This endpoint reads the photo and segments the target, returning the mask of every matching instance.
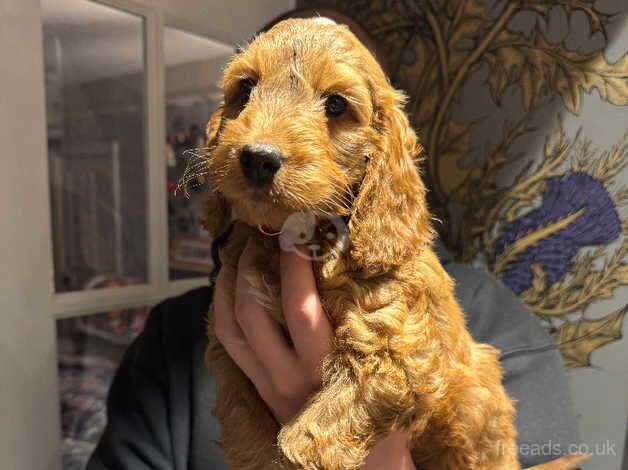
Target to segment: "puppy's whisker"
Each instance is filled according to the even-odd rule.
[[[174,193],[176,196],[182,189],[186,198],[190,198],[189,190],[201,186],[204,178],[208,173],[208,163],[215,146],[210,147],[186,149],[181,156],[186,160],[186,167],[178,181]]]
[[[289,201],[291,201],[291,206],[295,203],[294,205],[301,208],[307,211],[314,209],[309,202],[304,197],[300,196],[299,192],[296,192],[289,190],[284,193],[284,197]]]
[[[339,208],[348,210],[351,207],[353,198],[348,194],[348,188],[344,185],[340,183],[334,181],[330,181],[330,184],[334,190],[334,193],[327,198],[328,199],[327,204],[335,204]]]

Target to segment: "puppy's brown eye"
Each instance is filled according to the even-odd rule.
[[[338,117],[346,111],[347,107],[347,101],[342,96],[338,95],[331,95],[326,98],[325,105],[326,115],[332,117]]]
[[[251,93],[254,88],[256,84],[255,80],[250,78],[246,78],[240,82],[240,90],[243,104],[246,104],[249,100]]]

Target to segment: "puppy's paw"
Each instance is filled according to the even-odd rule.
[[[278,437],[279,447],[286,459],[297,468],[308,470],[357,470],[363,466],[366,456],[366,451],[361,444],[354,436],[346,436],[336,433],[337,429],[324,429],[313,424],[308,426],[301,424],[298,420],[283,427]]]
[[[284,426],[281,430],[278,436],[278,445],[285,458],[299,469],[321,469],[320,460],[317,454],[315,440],[308,430],[303,428],[297,422]]]

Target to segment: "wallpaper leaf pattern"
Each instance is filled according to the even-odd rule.
[[[610,314],[603,318],[598,320],[583,320],[576,322],[567,322],[560,327],[555,333],[555,337],[558,343],[562,345],[561,350],[566,367],[570,368],[585,367],[590,366],[590,355],[596,349],[610,342],[621,338],[621,330],[623,322],[628,306]]]
[[[628,78],[628,56],[614,64],[607,63],[601,52],[586,55],[568,50],[561,44],[550,44],[539,31],[535,31],[531,38],[504,30],[497,37],[494,44],[487,53],[485,59],[490,66],[490,75],[489,82],[494,99],[498,103],[507,86],[515,84],[520,86],[525,109],[530,110],[545,89],[559,94],[568,110],[577,114],[580,109],[581,92],[590,92],[595,88],[602,98],[615,105],[628,105],[628,93],[625,88]]]
[[[323,2],[355,18],[385,47],[392,81],[408,93],[410,100],[407,108],[428,152],[424,173],[430,188],[431,207],[441,221],[441,238],[460,260],[481,263],[503,280],[540,319],[555,337],[568,367],[588,367],[592,350],[620,338],[626,308],[594,318],[584,314],[592,303],[612,297],[617,288],[628,285],[628,222],[622,220],[621,209],[628,203],[628,189],[619,187],[616,180],[628,162],[628,137],[605,148],[594,148],[582,130],[568,135],[560,119],[548,127],[542,158],[513,152],[517,140],[536,130],[531,124],[543,104],[557,98],[567,112],[577,116],[581,111],[583,94],[595,94],[612,106],[628,106],[628,53],[613,63],[606,60],[604,46],[590,52],[568,47],[567,43],[551,39],[546,28],[552,11],[559,9],[568,20],[576,13],[586,18],[589,35],[599,34],[607,45],[607,28],[614,15],[600,11],[593,0],[523,0],[505,1],[453,0],[335,0]],[[483,160],[470,163],[463,158],[471,152],[477,122],[458,122],[455,107],[466,84],[482,75],[493,104],[501,107],[504,96],[520,95],[522,116],[504,126],[500,141],[483,152]],[[527,32],[512,26],[523,15],[534,20]],[[515,174],[514,179],[504,184],[502,173]],[[301,0],[301,5],[314,6],[324,3]]]

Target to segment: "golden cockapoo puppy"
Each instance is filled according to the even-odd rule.
[[[300,468],[334,470],[360,468],[372,446],[393,430],[410,429],[412,456],[419,469],[517,469],[513,404],[503,389],[497,351],[493,347],[475,342],[465,328],[464,316],[454,297],[452,282],[431,249],[432,233],[423,184],[416,167],[422,151],[402,109],[403,95],[392,88],[374,58],[347,28],[324,19],[285,20],[259,36],[225,68],[223,83],[224,105],[208,122],[208,179],[211,186],[206,226],[216,236],[228,229],[234,212],[236,220],[220,253],[226,285],[234,293],[238,258],[249,236],[260,237],[267,249],[259,259],[258,269],[246,274],[259,300],[278,321],[282,322],[278,257],[280,240],[262,232],[279,231],[294,213],[316,214],[318,224],[340,219],[346,224],[349,246],[323,237],[315,242],[325,256],[315,257],[314,268],[322,303],[334,329],[333,349],[321,366],[322,385],[296,417],[282,426],[278,425],[253,386],[217,341],[210,309],[206,360],[216,381],[217,395],[214,414],[222,425],[222,444],[228,465],[235,469]]]

